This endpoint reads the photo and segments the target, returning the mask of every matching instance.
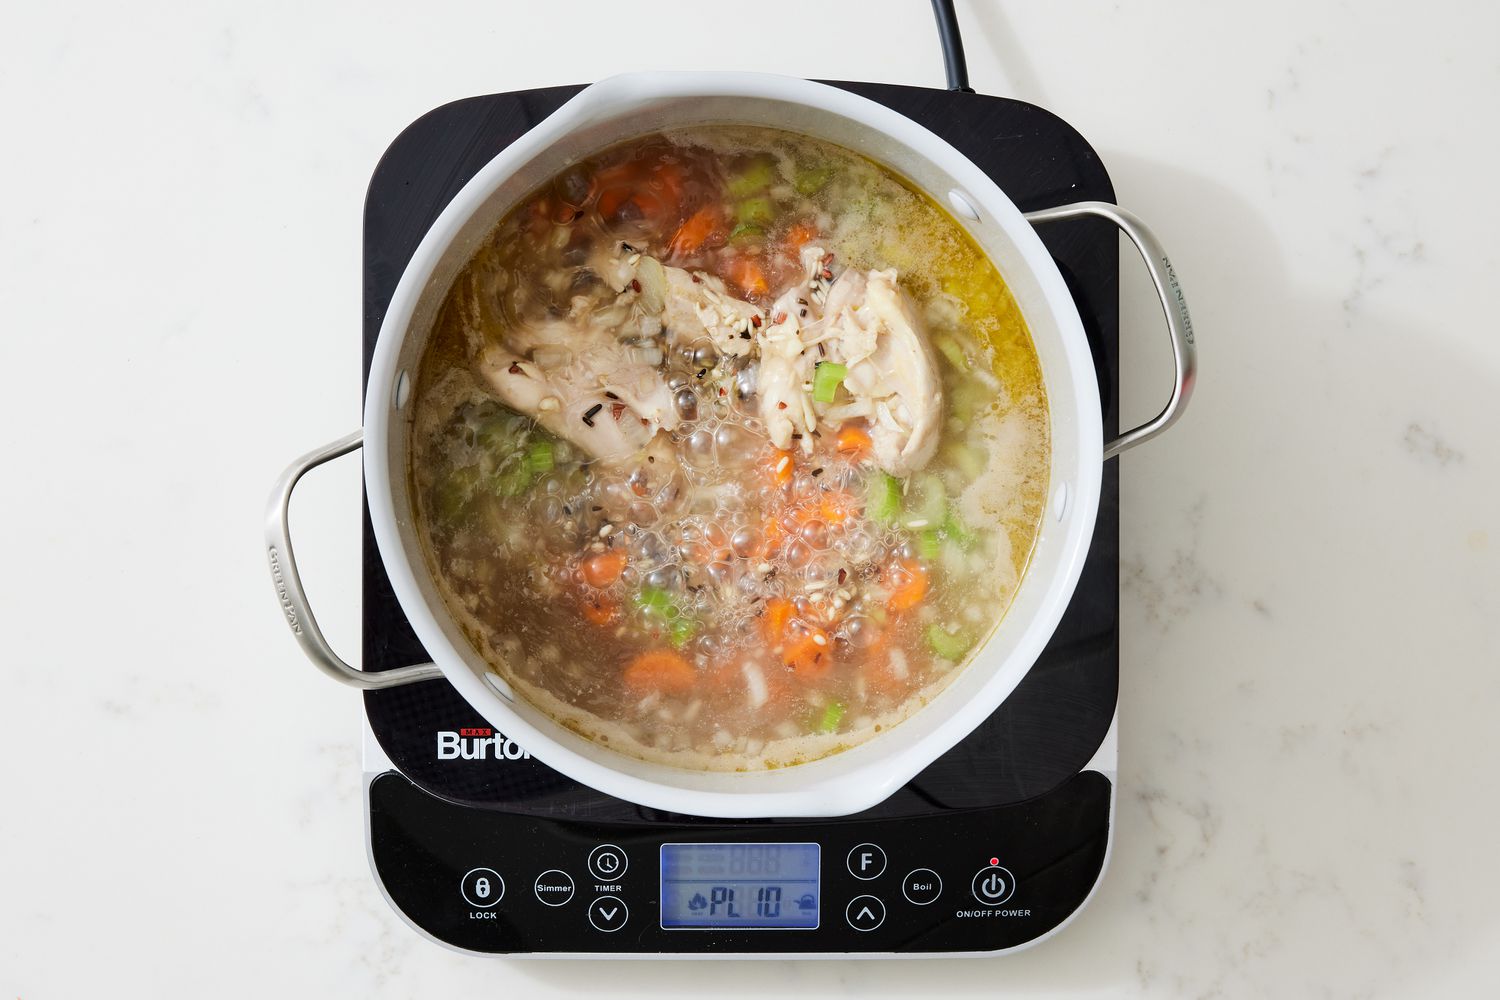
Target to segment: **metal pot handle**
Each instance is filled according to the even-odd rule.
[[[1105,461],[1163,432],[1180,417],[1192,393],[1196,375],[1196,350],[1193,328],[1187,305],[1170,260],[1156,237],[1133,213],[1109,202],[1089,201],[1025,213],[1025,219],[1034,224],[1079,217],[1099,217],[1112,222],[1132,241],[1145,263],[1161,302],[1172,346],[1176,378],[1172,394],[1164,407],[1156,417],[1120,435],[1106,444],[1103,454]]]
[[[367,673],[352,666],[337,655],[324,637],[309,607],[297,568],[290,538],[288,514],[292,493],[301,477],[310,470],[361,447],[362,431],[356,432],[300,457],[284,471],[273,489],[268,505],[265,537],[271,574],[279,602],[289,626],[305,654],[325,673],[344,684],[364,690],[378,690],[442,677],[442,671],[431,662],[392,670]]]

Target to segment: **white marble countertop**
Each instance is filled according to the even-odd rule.
[[[461,96],[583,80],[630,68],[770,68],[805,76],[939,85],[943,71],[923,0],[814,5],[766,0],[709,51],[733,18],[681,3],[145,4],[35,4],[10,10],[0,40],[0,305],[0,434],[8,466],[0,501],[9,569],[0,584],[0,996],[142,996],[705,996],[698,963],[533,963],[457,956],[414,935],[376,893],[362,847],[356,696],[316,675],[285,634],[268,583],[258,534],[267,487],[289,458],[359,423],[360,208],[368,175],[387,142],[422,111]],[[1150,221],[1173,253],[1201,335],[1202,377],[1188,417],[1168,436],[1123,458],[1121,790],[1113,861],[1095,902],[1058,938],[1012,958],[944,962],[740,963],[714,967],[715,996],[1493,996],[1500,982],[1500,827],[1490,730],[1500,715],[1500,350],[1492,299],[1500,265],[1491,190],[1500,171],[1500,7],[1447,0],[1422,5],[1274,1],[1236,10],[1200,3],[1053,4],[965,1],[959,7],[975,88],[1048,106],[1088,136],[1113,173],[1120,200]],[[358,469],[348,461],[312,476],[295,513],[312,594],[334,643],[351,650],[357,641]],[[1162,344],[1143,275],[1126,267],[1127,414],[1147,414],[1163,388]],[[816,40],[850,24],[848,41],[777,46],[788,21]]]

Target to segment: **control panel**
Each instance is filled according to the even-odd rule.
[[[793,954],[867,952],[916,953],[993,952],[1021,946],[1051,931],[1082,905],[1102,871],[1109,835],[1111,784],[1103,774],[1085,770],[1039,797],[1015,804],[975,809],[939,809],[905,818],[733,822],[685,817],[678,824],[602,822],[517,814],[454,803],[424,791],[396,771],[375,775],[368,788],[370,851],[377,876],[401,913],[421,930],[448,944],[481,953]]]

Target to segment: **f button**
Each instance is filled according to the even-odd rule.
[[[853,848],[848,855],[847,863],[849,872],[855,877],[862,880],[872,880],[880,876],[886,870],[887,860],[885,853],[879,846],[869,843],[863,843]]]

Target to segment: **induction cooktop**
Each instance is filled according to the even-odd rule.
[[[1012,695],[974,732],[879,805],[858,814],[814,820],[776,817],[732,821],[664,812],[608,796],[555,772],[486,722],[442,679],[365,693],[365,792],[368,850],[375,878],[389,902],[416,931],[454,948],[473,953],[589,956],[923,956],[1000,953],[1026,947],[1056,932],[1086,903],[1102,875],[1110,846],[1115,788],[1118,661],[1118,462],[1106,463],[1095,535],[1073,600],[1045,652]],[[408,127],[389,147],[371,179],[365,211],[363,348],[366,377],[379,328],[401,272],[436,215],[481,166],[582,88],[556,87],[468,98],[434,109]],[[916,119],[969,156],[1026,212],[1082,200],[1114,201],[1110,180],[1094,149],[1061,118],[1027,103],[965,92],[867,83],[834,83]],[[1050,223],[1038,230],[1078,304],[1096,365],[1107,438],[1117,427],[1118,240],[1113,224],[1083,217]],[[363,563],[363,663],[367,672],[393,669],[428,660],[397,603],[380,558],[365,508]]]

